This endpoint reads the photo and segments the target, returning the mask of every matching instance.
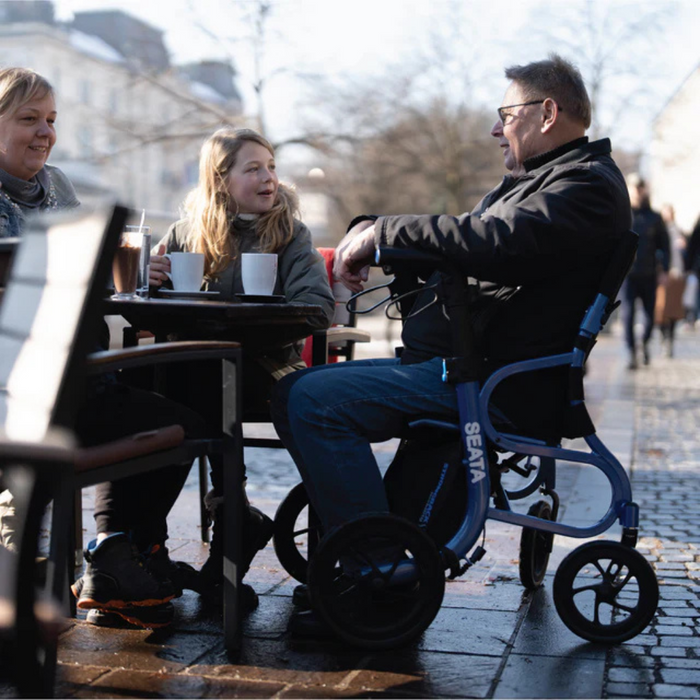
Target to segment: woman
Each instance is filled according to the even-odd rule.
[[[57,113],[53,88],[46,79],[29,69],[15,67],[0,69],[0,238],[21,236],[26,213],[34,211],[78,207],[79,203],[71,183],[59,169],[46,164],[56,140],[55,124]],[[15,516],[12,496],[8,490],[0,493],[0,543],[11,549],[15,548]]]
[[[685,318],[685,310],[683,306],[683,297],[686,283],[685,266],[685,259],[687,244],[687,239],[675,221],[675,212],[673,206],[669,204],[664,204],[661,209],[661,215],[668,231],[670,251],[670,261],[668,274],[664,276],[657,288],[655,308],[655,323],[659,326],[665,351],[666,357],[672,358],[674,350],[675,331],[677,322]]]
[[[324,261],[314,247],[309,229],[298,219],[298,198],[291,188],[278,181],[273,146],[258,133],[249,129],[223,128],[214,133],[203,145],[200,156],[198,186],[188,195],[185,205],[186,217],[172,225],[151,259],[150,285],[161,286],[168,278],[171,263],[164,253],[183,251],[200,252],[205,256],[204,290],[218,291],[224,300],[242,293],[240,254],[247,252],[277,253],[278,257],[278,277],[274,293],[283,294],[287,302],[319,305],[324,313],[317,326],[325,328],[331,325],[335,306]],[[300,357],[301,345],[293,344],[275,351],[244,357],[243,404],[245,413],[267,414],[269,398],[273,383],[286,374],[305,366]],[[216,524],[221,522],[223,484],[220,464],[215,459],[212,463],[212,490],[207,500],[215,524],[209,558],[202,570],[202,589],[217,593],[222,579],[222,541]],[[249,517],[245,519],[243,576],[256,551],[265,546],[272,533],[272,522],[258,510],[249,506]],[[206,415],[210,425],[221,425],[217,417],[204,402],[195,406],[199,413]],[[192,386],[187,402],[196,401],[198,387]]]
[[[57,168],[46,164],[56,140],[55,124],[57,113],[53,88],[45,78],[28,69],[15,67],[0,70],[0,237],[20,236],[26,214],[33,211],[71,208],[80,206],[73,187],[65,175]]]

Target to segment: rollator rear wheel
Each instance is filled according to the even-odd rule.
[[[321,542],[309,565],[309,590],[313,609],[333,630],[340,639],[354,646],[377,650],[395,648],[416,639],[432,622],[440,608],[444,594],[445,580],[443,563],[434,541],[410,521],[395,515],[382,513],[364,515],[331,531]]]
[[[571,631],[588,641],[613,644],[624,642],[642,632],[651,621],[657,608],[659,592],[657,580],[652,567],[638,551],[620,543],[611,541],[594,541],[582,545],[569,554],[562,562],[555,576],[553,594],[556,608],[562,620]]]
[[[313,551],[321,537],[319,524],[313,512],[309,515],[309,500],[303,483],[298,483],[288,494],[280,504],[277,510],[274,521],[273,543],[276,554],[280,563],[291,576],[301,583],[306,583],[307,579],[309,548]]]
[[[541,586],[545,576],[553,542],[553,534],[536,530],[532,528],[523,527],[520,542],[520,554],[519,573],[521,582],[526,589],[533,590]],[[552,521],[552,507],[547,501],[541,500],[531,505],[527,514],[544,520]]]

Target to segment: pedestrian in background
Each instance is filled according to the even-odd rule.
[[[650,207],[649,193],[645,182],[636,172],[626,177],[633,217],[632,229],[639,235],[639,247],[632,268],[621,289],[621,315],[625,332],[625,340],[629,353],[629,369],[633,370],[638,368],[637,346],[634,332],[636,299],[641,299],[644,317],[644,328],[642,338],[642,352],[644,365],[648,365],[650,361],[649,341],[653,332],[657,285],[665,283],[669,267],[670,257],[669,236],[662,217]]]
[[[698,218],[693,231],[689,239],[686,251],[685,260],[687,277],[684,298],[684,305],[686,308],[686,316],[691,328],[694,328],[695,322],[697,318],[699,297],[698,299],[699,288],[698,279],[700,276],[700,218]]]
[[[670,260],[669,271],[664,283],[660,284],[657,288],[657,293],[655,311],[655,321],[661,332],[665,355],[669,358],[673,357],[675,331],[677,322],[685,318],[685,311],[683,303],[683,296],[686,284],[685,265],[685,255],[687,247],[687,239],[675,220],[675,212],[673,206],[667,203],[661,207],[661,216],[666,226],[669,237]]]

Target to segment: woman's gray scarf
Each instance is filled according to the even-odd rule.
[[[24,208],[30,209],[41,208],[46,202],[49,196],[50,190],[50,178],[48,173],[45,168],[42,168],[35,177],[28,181],[16,177],[0,169],[0,183],[2,186],[2,191],[8,195],[15,203]]]
[[[32,180],[28,181],[15,177],[0,168],[0,238],[20,236],[23,227],[25,211],[30,210],[52,208],[56,207],[56,196],[48,171],[43,167]]]

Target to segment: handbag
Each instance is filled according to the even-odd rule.
[[[687,276],[686,283],[682,299],[683,308],[694,310],[697,304],[698,290],[698,278],[696,274],[691,271]]]

